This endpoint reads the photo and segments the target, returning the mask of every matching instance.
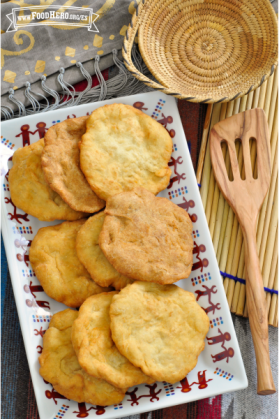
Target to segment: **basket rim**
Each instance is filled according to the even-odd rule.
[[[128,27],[122,51],[125,65],[133,74],[137,78],[149,86],[158,89],[167,94],[183,99],[194,102],[207,103],[212,103],[227,102],[243,96],[254,90],[261,85],[268,77],[272,75],[278,64],[278,55],[276,52],[276,58],[270,66],[269,71],[267,65],[263,70],[264,74],[259,77],[255,73],[254,77],[257,81],[252,81],[251,85],[245,80],[242,85],[245,83],[244,88],[234,88],[226,94],[225,88],[216,91],[212,90],[211,98],[207,93],[198,93],[198,87],[196,88],[197,94],[185,94],[185,89],[187,93],[187,87],[186,85],[183,93],[176,87],[167,82],[155,68],[150,61],[149,56],[146,52],[143,43],[144,30],[153,28],[149,21],[142,29],[143,20],[148,18],[148,10],[154,10],[154,6],[160,3],[160,0],[142,0],[138,6],[132,18],[131,25]],[[135,31],[136,27],[139,28],[138,35],[138,41],[140,52],[145,63],[151,73],[158,81],[157,83],[142,75],[132,64],[129,54],[131,50],[131,45],[136,35]],[[275,33],[279,32],[276,14],[269,0],[262,0],[261,9],[264,9],[263,14],[269,14],[269,23],[272,21]],[[274,41],[274,50],[278,50],[278,36]],[[177,0],[168,0],[165,4],[177,3]],[[211,0],[212,4],[217,2],[215,0]],[[239,73],[239,77],[246,72]],[[270,61],[272,62],[272,56],[270,56]],[[246,79],[250,80],[248,74]],[[264,5],[268,5],[267,9]],[[222,0],[217,3],[222,3]]]

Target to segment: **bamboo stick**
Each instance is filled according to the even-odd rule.
[[[207,197],[208,195],[209,186],[211,175],[211,163],[210,156],[209,141],[207,141],[207,145],[206,150],[204,168],[202,173],[201,194],[202,201],[204,208],[206,208]],[[218,122],[220,113],[221,105],[222,104],[217,104],[213,107],[210,125],[210,130],[214,124]]]
[[[266,197],[263,203],[259,217],[257,231],[257,246],[258,252],[259,252],[263,234],[264,228],[266,224],[266,218],[268,203],[270,199],[270,193],[272,185],[271,185]],[[274,124],[271,135],[271,141],[272,145],[271,150],[271,162],[272,168],[276,163],[278,166],[278,160],[277,156],[278,148],[277,150],[278,136],[278,115],[277,115],[274,120]],[[278,103],[277,101],[276,111],[278,111]]]
[[[276,240],[276,236],[278,221],[278,170],[277,173],[277,179],[275,188],[275,192],[273,200],[273,205],[271,213],[269,227],[267,232],[269,239],[266,245],[261,247],[260,256],[260,261],[262,261],[263,266],[262,270],[263,280],[264,286],[267,287],[268,285],[269,274],[271,266],[274,244]],[[271,198],[270,201],[271,203]]]
[[[278,300],[277,298],[275,313],[275,320],[273,326],[278,328]]]
[[[215,184],[213,198],[212,203],[209,220],[209,228],[211,236],[213,239],[213,235],[215,224],[219,199],[220,191],[216,181],[215,179]],[[220,117],[220,121],[224,120],[226,118],[227,104],[228,103],[224,103],[221,108]],[[225,147],[221,145],[223,153],[223,158],[225,159],[226,148]]]
[[[210,215],[211,211],[212,204],[214,191],[215,178],[214,175],[213,170],[211,170],[207,197],[205,209],[205,212],[208,224],[209,224]],[[216,104],[213,109],[212,116],[211,125],[211,129],[218,121],[219,123],[221,110],[222,105],[220,104]]]
[[[270,183],[270,186],[268,196],[267,206],[265,216],[265,228],[263,229],[263,233],[261,238],[259,254],[260,254],[260,265],[261,269],[263,268],[264,260],[266,256],[266,250],[265,252],[266,247],[270,241],[269,231],[268,227],[271,219],[271,214],[273,213],[274,205],[279,204],[275,202],[274,201],[274,197],[276,197],[276,190],[278,174],[278,162],[277,158],[272,171],[271,185]],[[278,147],[276,147],[277,152],[278,151]],[[268,238],[268,242],[267,244],[267,240]]]
[[[260,87],[258,87],[254,92],[253,102],[252,104],[252,108],[254,108],[258,107],[260,92]]]
[[[242,284],[240,284],[239,298],[238,299],[236,311],[235,313],[238,315],[242,316],[243,314],[245,304],[246,296],[246,285]],[[245,277],[245,262],[243,268],[242,272],[239,271],[239,273],[237,276],[243,279],[247,279]],[[243,252],[245,255],[244,249]],[[245,258],[244,259],[245,261]]]
[[[268,275],[268,288],[270,289],[274,289],[275,275],[276,268],[278,261],[278,227],[277,225],[276,237],[275,235],[275,240],[272,257],[272,260],[270,268]],[[266,292],[266,296],[267,312],[269,313],[271,303],[272,295],[270,292]]]
[[[264,108],[265,99],[267,87],[267,80],[265,80],[260,88],[259,95],[258,104],[257,106],[253,106],[253,108],[255,107]],[[254,174],[254,178],[257,178],[258,174],[258,169],[256,164]],[[254,152],[253,148],[257,148],[255,140],[252,144],[252,152],[250,153],[254,153]]]
[[[260,88],[258,104],[257,108],[258,107],[263,109],[264,107],[266,93],[267,87],[267,80],[265,80]]]
[[[247,101],[246,110],[250,110],[252,107],[253,100],[254,96],[254,92],[255,91],[251,92],[248,94]]]
[[[273,293],[271,300],[271,304],[269,312],[269,324],[274,325],[275,325],[276,321],[276,311],[278,316],[278,295],[274,294]],[[277,259],[277,264],[275,272],[274,284],[273,289],[277,291],[278,291],[278,261]]]
[[[270,270],[268,285],[268,288],[273,289],[274,289],[275,281],[275,276],[276,268],[278,260],[278,227],[277,225],[276,240],[276,241],[274,245],[273,253],[272,262]]]
[[[275,283],[275,276],[276,268],[278,261],[278,227],[277,225],[276,240],[274,246],[272,260],[272,262],[269,275],[268,288],[273,289],[274,289]]]
[[[268,119],[268,124],[270,132],[271,132],[273,124],[273,120],[275,115],[274,109],[275,111],[275,106],[278,94],[278,67],[277,65],[274,76],[274,82],[271,99],[270,104]]]
[[[217,216],[218,206],[219,200],[220,190],[217,184],[217,182],[215,182],[215,186],[211,211],[209,223],[209,228],[211,237],[213,240],[213,237],[215,226]],[[220,146],[222,147],[223,157],[225,160],[226,149],[227,148]]]
[[[206,151],[205,155],[204,166],[202,174],[201,184],[200,191],[203,206],[205,209],[207,197],[208,191],[209,183],[211,168],[210,153],[209,146],[209,142],[207,142]]]
[[[197,183],[201,184],[200,183],[201,181],[202,171],[203,171],[206,148],[208,137],[209,129],[211,118],[213,106],[213,104],[208,104],[207,109],[204,126],[201,144],[198,163],[196,176],[197,178]]]
[[[267,87],[266,91],[264,104],[263,108],[266,115],[268,118],[271,101],[271,98],[273,89],[274,79],[274,74],[268,78],[267,83]]]
[[[246,299],[245,301],[245,305],[243,315],[243,317],[248,318],[248,307],[246,303]]]

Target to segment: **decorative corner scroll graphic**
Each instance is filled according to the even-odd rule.
[[[92,8],[87,8],[72,6],[50,5],[46,11],[45,5],[40,5],[32,7],[32,12],[30,12],[30,7],[25,7],[13,8],[10,14],[6,15],[10,22],[10,24],[6,32],[12,32],[16,31],[20,28],[26,27],[26,25],[31,26],[67,26],[67,28],[72,27],[86,27],[91,32],[99,32],[98,28],[96,27],[95,22],[99,17],[99,15],[94,13]]]

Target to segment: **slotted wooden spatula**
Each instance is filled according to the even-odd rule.
[[[257,393],[261,395],[273,394],[276,390],[274,384],[270,364],[268,338],[268,324],[266,304],[256,242],[256,228],[258,215],[269,186],[271,177],[270,146],[270,141],[267,121],[264,111],[258,108],[240,113],[216,124],[212,129],[210,135],[210,151],[213,171],[218,185],[228,203],[235,213],[241,226],[243,232],[245,251],[246,279],[246,294],[250,325],[255,350],[257,366]],[[256,140],[257,152],[257,179],[253,178],[251,163],[249,142],[251,138]],[[235,140],[241,140],[242,144],[245,174],[245,180],[241,180],[235,145]],[[223,141],[227,142],[233,177],[233,181],[229,181],[221,147]]]

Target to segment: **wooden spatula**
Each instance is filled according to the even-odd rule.
[[[271,177],[270,146],[270,141],[267,121],[264,111],[260,109],[252,109],[233,116],[214,125],[210,134],[210,150],[213,170],[217,183],[229,205],[231,206],[237,217],[243,232],[245,251],[246,279],[246,294],[250,325],[255,350],[257,366],[257,393],[261,395],[273,394],[276,390],[274,384],[270,364],[268,338],[268,324],[266,304],[256,242],[256,228],[258,215],[269,186]],[[257,169],[258,173],[257,180],[253,178],[251,163],[249,142],[251,138],[256,140],[257,152]],[[245,174],[245,180],[241,179],[235,146],[235,140],[241,140],[243,151]],[[233,181],[229,181],[221,147],[223,141],[227,142],[233,177]]]

